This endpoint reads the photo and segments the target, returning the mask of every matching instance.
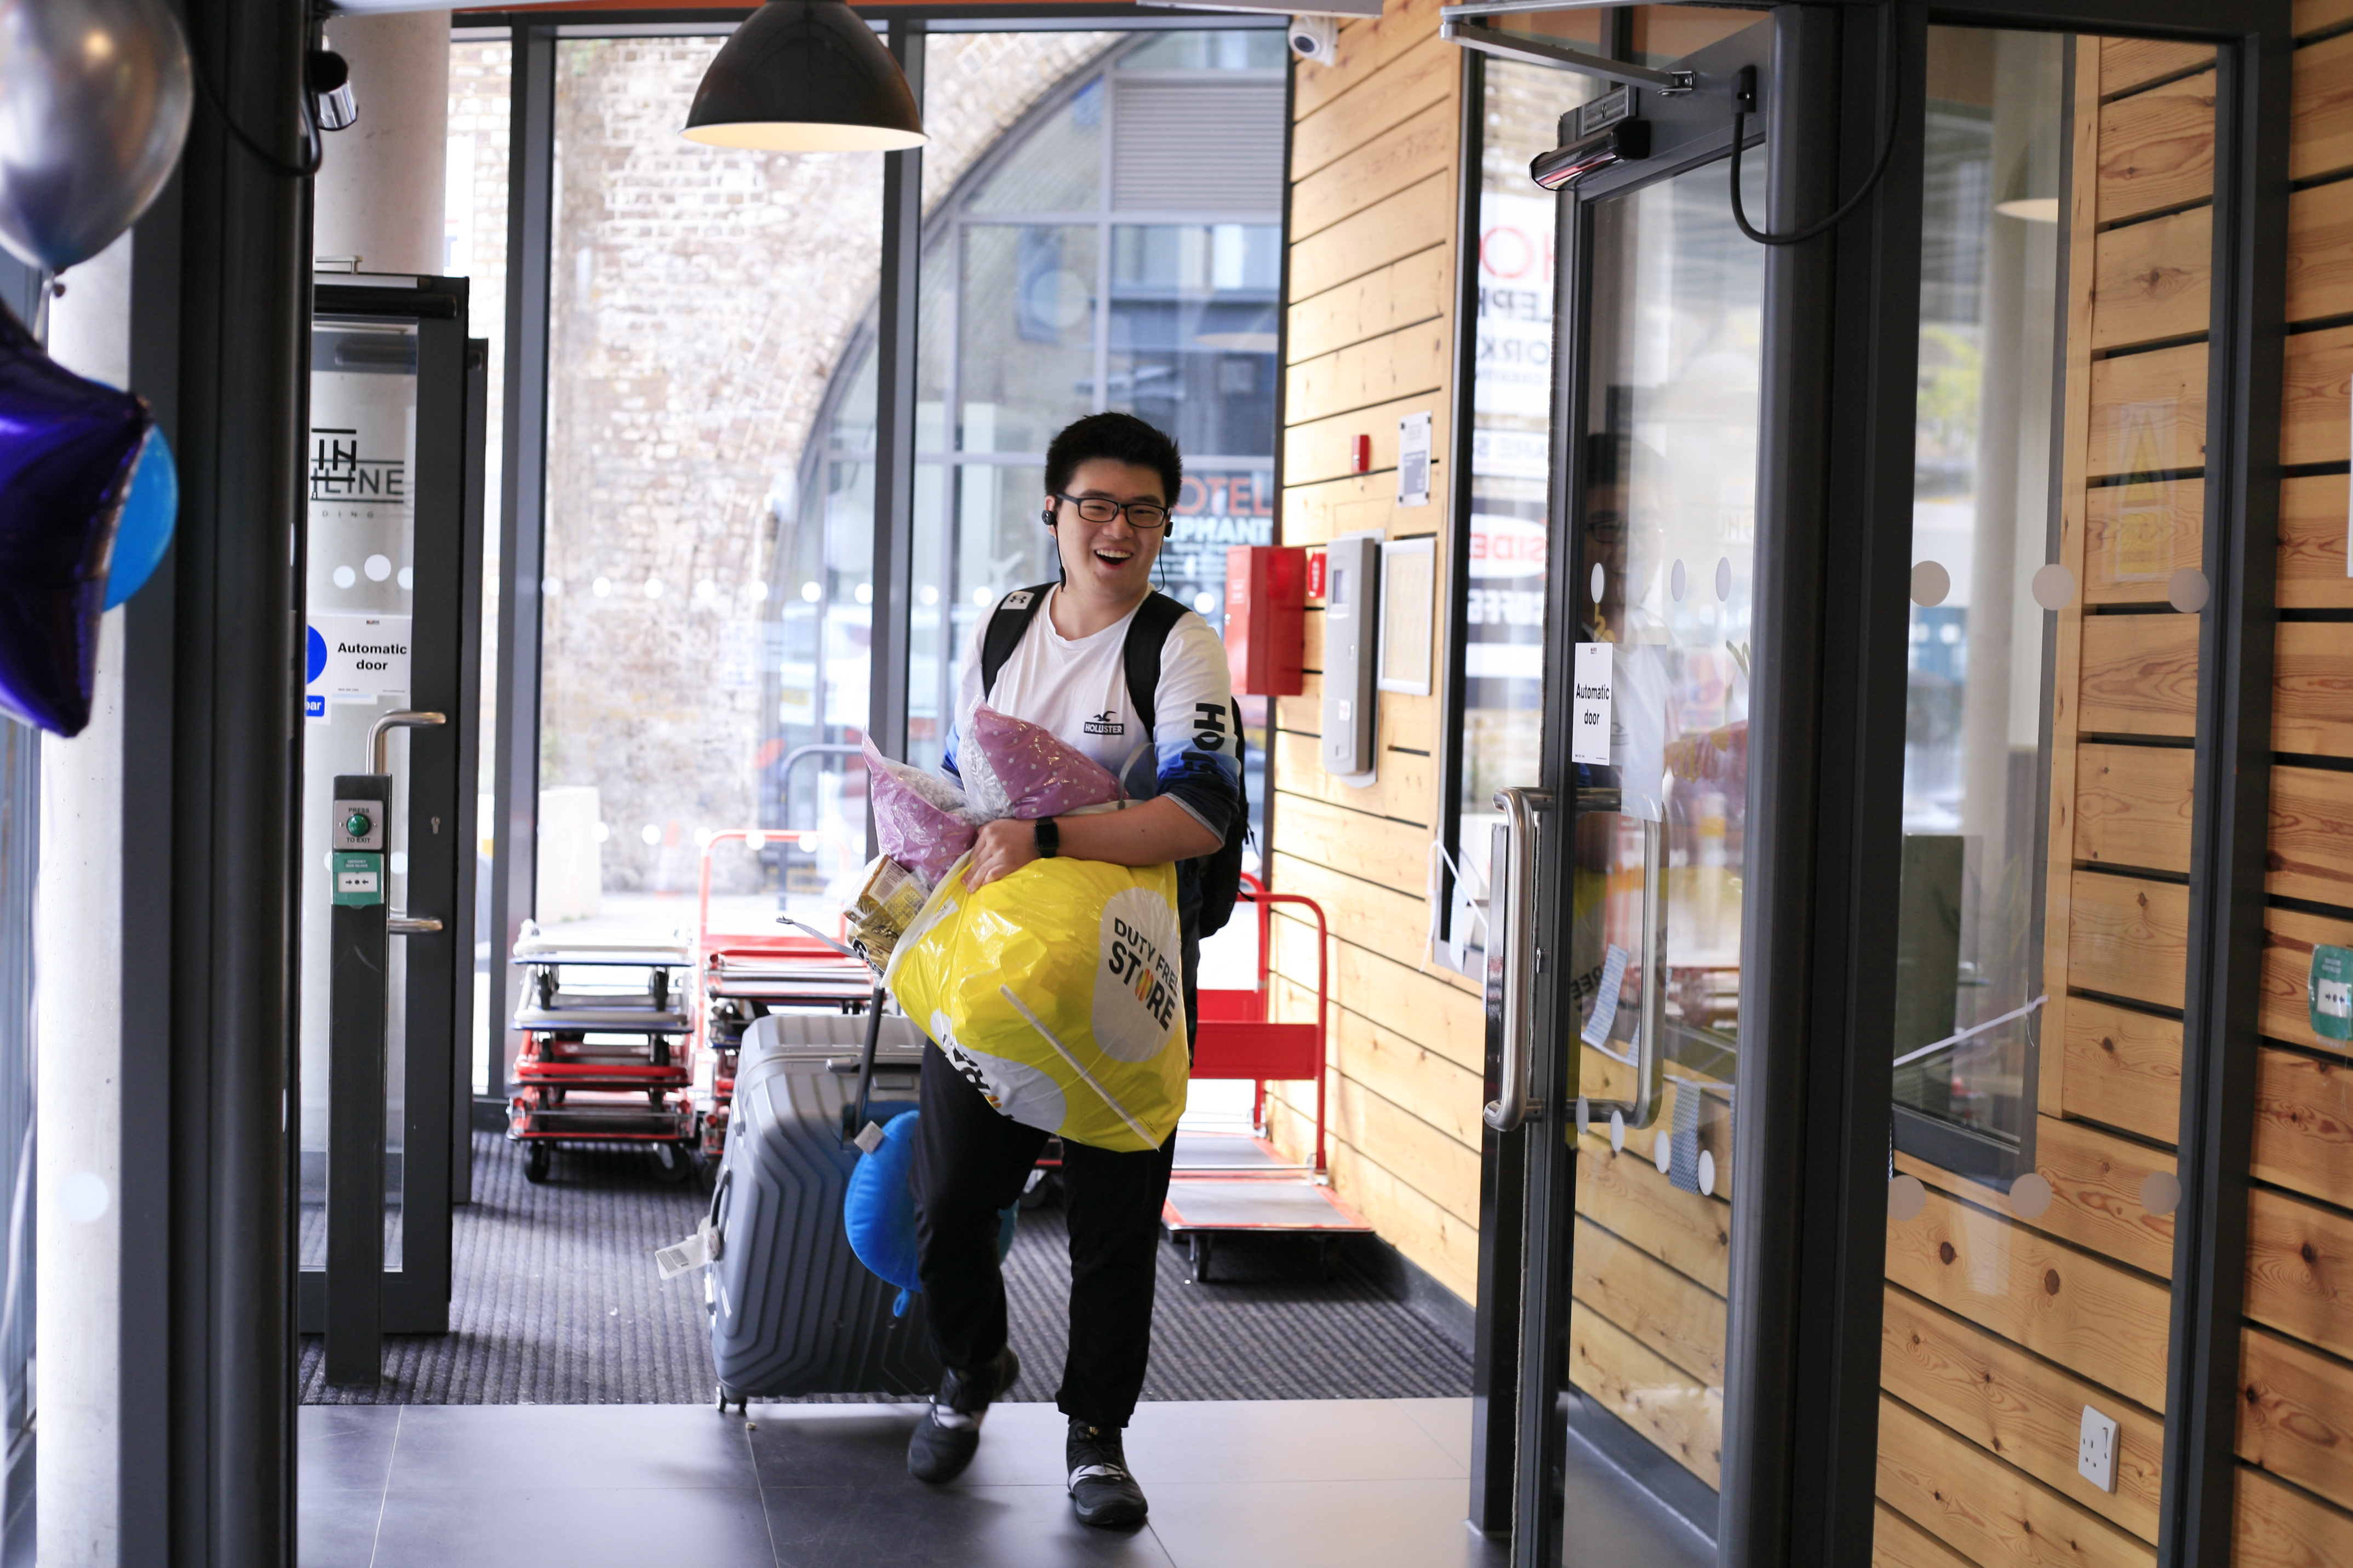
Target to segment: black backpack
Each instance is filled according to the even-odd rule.
[[[1240,891],[1242,850],[1250,830],[1241,714],[1238,703],[1230,703],[1239,803],[1223,844],[1209,854],[1179,864],[1180,876],[1190,874],[1201,899],[1194,927],[1198,937],[1211,936],[1227,925]],[[1155,590],[1135,610],[1123,646],[1123,668],[1130,699],[1149,739],[1155,728],[1155,704],[1166,638],[1186,610],[1176,599]],[[984,698],[992,692],[997,676],[1018,646],[1044,601],[1051,584],[1009,593],[996,607],[983,638],[981,669]]]

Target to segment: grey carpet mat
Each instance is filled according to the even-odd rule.
[[[651,1252],[691,1233],[706,1203],[699,1186],[659,1184],[640,1152],[558,1151],[546,1184],[526,1183],[519,1152],[496,1133],[476,1134],[474,1203],[456,1211],[450,1333],[386,1339],[384,1382],[375,1390],[337,1389],[323,1384],[320,1339],[303,1339],[298,1382],[302,1403],[512,1404],[698,1403],[712,1398],[714,1385],[700,1273],[660,1281]],[[1143,1394],[1148,1400],[1453,1397],[1469,1393],[1469,1359],[1423,1318],[1344,1267],[1324,1281],[1313,1243],[1293,1237],[1219,1237],[1211,1284],[1188,1284],[1187,1255],[1175,1245],[1161,1247],[1151,1368]],[[1005,1267],[1015,1344],[1025,1366],[1010,1399],[1050,1401],[1066,1346],[1067,1237],[1058,1205],[1027,1211]]]

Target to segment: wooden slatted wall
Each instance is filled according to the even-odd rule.
[[[2154,1564],[2158,1521],[2173,1222],[2157,1178],[2172,1176],[2179,1117],[2198,620],[2168,603],[2171,574],[2200,563],[2214,131],[2212,52],[2203,47],[2084,39],[2076,46],[2062,465],[2060,557],[2081,587],[2057,618],[2042,1021],[2034,1165],[2051,1189],[2045,1208],[1903,1153],[1895,1164],[1927,1186],[1925,1212],[1888,1226],[1876,1560],[1899,1564]],[[2119,1422],[2116,1489],[2103,1491],[2077,1473],[2077,1430],[2086,1405]]]
[[[1345,23],[1333,67],[1297,62],[1291,163],[1282,542],[1313,547],[1342,532],[1376,529],[1395,539],[1445,532],[1459,192],[1461,51],[1437,36],[1439,0],[1389,0],[1382,16]],[[1478,991],[1458,976],[1419,966],[1426,932],[1425,866],[1439,817],[1439,699],[1382,694],[1377,702],[1377,784],[1361,791],[1331,781],[1318,761],[1322,610],[1310,601],[1304,695],[1277,700],[1271,837],[1273,886],[1318,899],[1335,926],[1329,1072],[1330,1156],[1335,1187],[1396,1247],[1468,1302],[1475,1294],[1483,1013]],[[1282,1017],[1313,1016],[1316,970],[1313,926],[1282,918],[1274,942]],[[1409,510],[1395,506],[1398,417],[1427,410],[1433,418],[1432,504]],[[1312,1142],[1313,1085],[1277,1085],[1269,1116],[1280,1143],[1297,1152]],[[1371,472],[1351,473],[1352,437],[1372,437]]]
[[[2238,1446],[2242,1459],[2235,1562],[2255,1568],[2353,1562],[2353,1078],[2343,1048],[2311,1031],[2304,993],[2313,943],[2353,944],[2353,582],[2347,570],[2348,414],[2353,403],[2353,0],[2299,0],[2291,160],[2289,322],[2282,458],[2291,468],[2283,486],[2275,667],[2271,858],[2254,1148]]]

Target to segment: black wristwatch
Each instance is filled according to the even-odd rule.
[[[1036,820],[1034,825],[1036,851],[1042,859],[1058,857],[1060,848],[1058,820],[1050,816]]]

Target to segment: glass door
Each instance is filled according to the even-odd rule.
[[[2211,46],[1934,26],[1900,66],[1924,135],[1888,175],[1916,238],[1917,298],[1907,516],[1837,518],[1829,535],[1852,548],[1909,535],[1908,569],[1846,580],[1906,604],[1824,603],[1819,623],[1772,625],[1775,567],[1818,522],[1759,507],[1778,460],[1767,434],[1791,416],[1766,393],[1830,374],[1819,342],[1767,338],[1788,296],[1774,258],[1735,222],[1722,68],[1761,28],[1687,58],[1692,93],[1638,101],[1651,148],[1596,162],[1563,198],[1554,515],[1561,521],[1546,615],[1548,719],[1542,776],[1499,797],[1492,1174],[1515,1176],[1511,1280],[1514,1563],[1582,1561],[1575,1479],[1607,1461],[1696,1528],[1744,1552],[1724,1435],[1750,1428],[1730,1331],[1819,1281],[1767,1277],[1781,1301],[1744,1301],[1733,1247],[1774,1218],[1734,1184],[1736,1138],[1788,1137],[1765,1113],[1763,995],[1813,959],[1801,931],[1767,973],[1788,887],[1765,880],[1786,821],[1766,819],[1751,784],[1788,736],[1749,725],[1752,673],[1771,682],[1841,616],[1902,630],[1864,653],[1903,660],[1902,717],[1856,737],[1901,796],[1859,806],[1863,855],[1891,868],[1884,907],[1857,910],[1876,970],[1853,1038],[1886,1054],[1890,1148],[1855,1153],[1858,1183],[1886,1183],[1885,1250],[1867,1249],[1877,1402],[1870,1518],[1879,1559],[1927,1565],[2154,1561],[2164,1516],[2177,1210],[2190,926],[2205,873],[2193,858],[2209,424],[2218,60]],[[2332,1366],[2275,1289],[2251,1276],[2240,1453],[2290,1467],[2300,1384]],[[1756,222],[1775,148],[1752,141],[1739,189]]]
[[[1513,1562],[1550,1565],[1577,1554],[1570,1479],[1610,1468],[1630,1476],[1691,1527],[1664,1525],[1658,1549],[1701,1560],[1715,1528],[1728,1385],[1725,1373],[1742,955],[1753,620],[1767,252],[1736,227],[1729,197],[1730,83],[1743,67],[1767,68],[1772,24],[1758,16],[1671,67],[1699,73],[1690,95],[1629,94],[1620,105],[1650,123],[1622,159],[1582,178],[1561,197],[1556,286],[1562,331],[1551,505],[1557,527],[1546,624],[1548,709],[1544,788],[1498,794],[1499,937],[1489,943],[1500,1066],[1490,1125],[1518,1126],[1493,1142],[1496,1170],[1517,1164],[1521,1188]],[[1746,208],[1763,212],[1767,153],[1753,118],[1742,176]],[[1608,93],[1562,122],[1563,145],[1578,142],[1579,119],[1619,116]]]
[[[470,695],[479,684],[480,567],[481,352],[467,342],[464,279],[320,284],[311,353],[305,591],[307,636],[300,903],[302,913],[299,1221],[301,1331],[323,1331],[331,1291],[376,1291],[383,1332],[438,1331],[447,1327],[452,1205],[472,1075],[459,1045],[471,1040],[476,734]],[[337,1078],[333,916],[362,897],[383,904],[391,931],[383,946],[382,1081],[364,1089]],[[374,1226],[333,1200],[330,1126],[338,1100],[356,1090],[382,1106],[381,1275],[343,1280],[330,1265],[330,1233],[338,1223]],[[346,819],[337,814],[338,778],[385,772],[390,781],[380,828],[353,857]],[[386,716],[422,710],[447,721],[376,731]],[[368,885],[362,895],[344,878],[354,870]]]

